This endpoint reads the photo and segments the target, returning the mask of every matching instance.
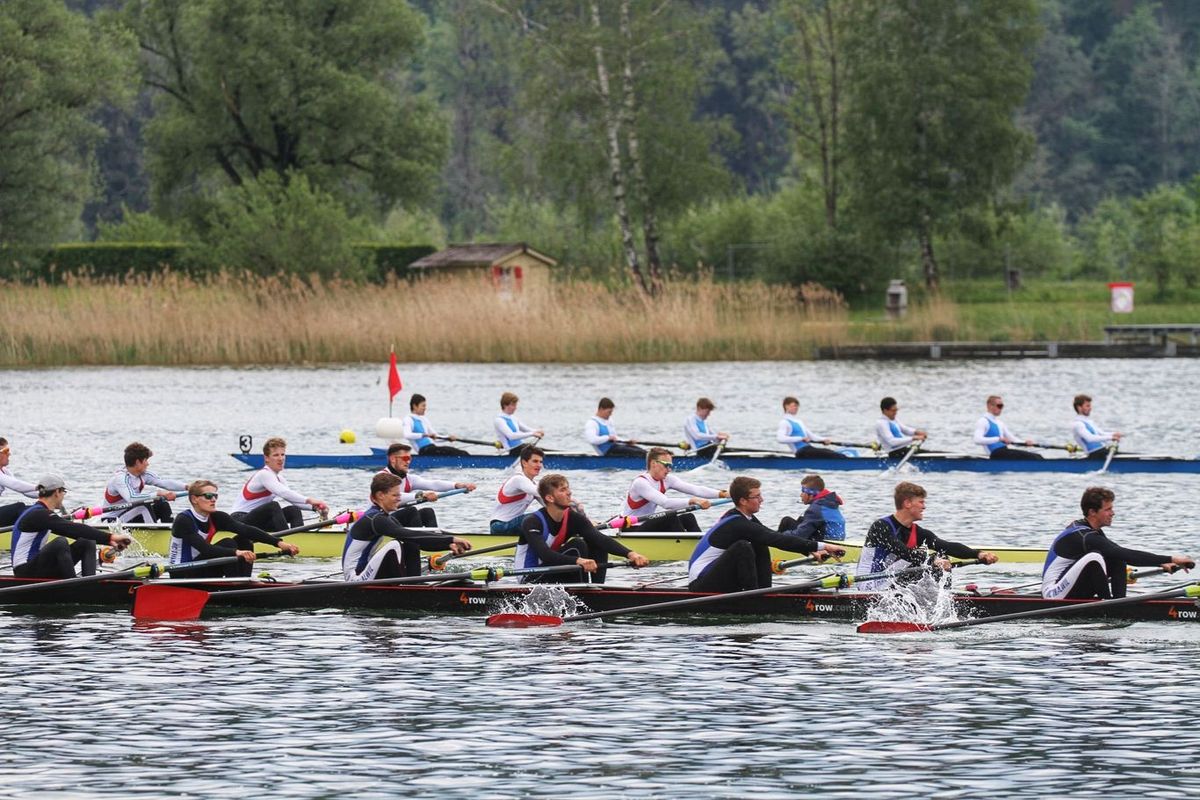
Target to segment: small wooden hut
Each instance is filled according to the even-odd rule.
[[[422,258],[409,265],[410,276],[441,274],[454,275],[467,275],[476,274],[489,281],[501,292],[519,292],[526,288],[543,288],[549,283],[550,271],[559,262],[522,243],[486,243],[452,244],[445,249]]]

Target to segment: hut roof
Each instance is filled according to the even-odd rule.
[[[556,260],[533,249],[523,242],[517,243],[481,243],[453,244],[442,250],[424,257],[410,264],[410,269],[427,269],[451,267],[488,267],[497,265],[517,255],[525,254],[550,266],[557,265]]]

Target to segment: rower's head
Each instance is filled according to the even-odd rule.
[[[740,476],[733,479],[729,487],[729,495],[738,511],[748,515],[755,515],[761,507],[763,496],[761,488],[761,482],[757,479],[744,476]]]
[[[895,398],[888,396],[879,401],[882,414],[889,419],[894,419],[898,411],[898,405]]]
[[[673,468],[673,456],[670,451],[665,448],[659,447],[652,447],[647,453],[647,470],[653,480],[662,480],[670,473]]]
[[[391,513],[400,506],[402,480],[394,475],[384,472],[380,472],[373,477],[370,487],[370,498],[372,503],[380,508],[386,513]]]
[[[1113,507],[1115,495],[1112,490],[1102,487],[1089,487],[1084,492],[1081,498],[1081,510],[1085,519],[1092,528],[1099,529],[1111,525],[1115,513]]]
[[[188,499],[194,510],[206,516],[216,510],[218,497],[218,487],[214,482],[204,479],[197,479],[187,486]]]
[[[67,491],[63,477],[56,473],[48,473],[39,479],[37,486],[38,499],[46,505],[50,510],[59,509],[62,505]]]
[[[410,399],[410,412],[417,415],[424,415],[427,407],[427,399],[422,395],[418,393],[414,393]]]
[[[519,398],[515,393],[509,392],[504,392],[500,398],[500,407],[502,411],[507,414],[512,414],[516,410]]]
[[[786,414],[792,415],[797,413],[799,409],[799,401],[796,397],[788,396],[783,399],[782,404],[783,409]]]
[[[526,445],[521,449],[520,462],[521,468],[524,475],[531,480],[541,472],[543,465],[545,455],[544,450],[539,447],[532,445]]]
[[[997,416],[1001,414],[1004,407],[1004,403],[1002,397],[997,395],[991,395],[986,400],[987,411],[994,416]]]
[[[560,474],[549,474],[542,478],[538,484],[538,494],[545,506],[564,510],[570,507],[572,498],[569,483],[566,477]]]
[[[399,472],[405,472],[409,469],[413,457],[412,452],[412,446],[405,442],[400,442],[389,445],[387,452],[387,460],[390,467]]]
[[[271,437],[264,443],[263,448],[264,459],[265,465],[275,472],[280,472],[284,467],[286,459],[286,441],[280,437]]]
[[[715,408],[715,405],[712,400],[706,397],[700,397],[696,404],[696,415],[702,419],[706,419]]]
[[[130,473],[134,475],[142,475],[148,468],[148,463],[153,454],[151,450],[145,445],[139,442],[134,442],[127,445],[124,451],[124,462],[125,466]]]
[[[0,437],[0,467],[4,467],[8,466],[10,460],[11,450],[8,440],[4,437]]]
[[[598,404],[596,416],[606,420],[610,418],[615,407],[614,401],[607,397],[602,397]]]
[[[801,499],[803,503],[808,504],[812,502],[825,488],[825,483],[820,475],[810,474],[804,477],[801,482]]]
[[[897,512],[901,512],[914,521],[921,520],[925,509],[927,493],[925,489],[919,485],[909,482],[901,482],[894,488],[894,502]]]
[[[1092,398],[1085,394],[1077,394],[1073,401],[1073,407],[1076,413],[1086,416],[1090,415],[1092,408]]]

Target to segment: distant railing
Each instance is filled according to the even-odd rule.
[[[1165,345],[1171,335],[1188,335],[1192,344],[1200,343],[1200,324],[1171,324],[1141,324],[1109,325],[1104,327],[1106,344],[1135,341],[1157,343]]]

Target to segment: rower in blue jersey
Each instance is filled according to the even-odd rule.
[[[192,482],[186,489],[191,508],[175,516],[173,522],[167,560],[172,564],[191,563],[195,561],[236,555],[239,559],[237,563],[190,571],[188,577],[199,578],[226,577],[250,577],[255,559],[254,544],[258,542],[275,547],[285,554],[294,556],[299,554],[299,548],[262,529],[234,519],[231,515],[217,510],[218,488],[212,481],[202,479]],[[218,532],[226,532],[234,535],[214,541]]]
[[[575,580],[587,573],[592,583],[604,583],[609,555],[624,557],[630,565],[639,568],[649,564],[648,559],[626,547],[621,543],[597,530],[584,514],[574,509],[569,481],[562,474],[550,474],[540,479],[537,489],[543,508],[525,517],[521,526],[522,542],[515,548],[514,563],[517,568],[529,568],[542,566],[575,565],[581,569]],[[562,573],[523,578],[522,581],[555,583],[572,580],[572,573]]]
[[[923,443],[927,437],[926,432],[900,423],[896,418],[899,408],[896,400],[891,396],[882,398],[880,405],[882,415],[876,424],[876,436],[881,446],[882,451],[891,456],[899,456],[903,454],[915,443]]]
[[[772,530],[761,523],[756,516],[763,502],[761,481],[740,475],[731,482],[728,492],[734,503],[734,508],[725,513],[700,539],[689,561],[689,590],[695,592],[733,592],[772,586],[771,547],[802,554],[812,554],[819,560],[844,554],[844,549],[836,545],[818,542],[812,539]]]
[[[901,482],[894,488],[894,513],[875,521],[868,531],[856,569],[857,576],[889,572],[896,572],[923,565],[948,572],[951,568],[949,557],[964,559],[978,559],[990,565],[999,559],[994,553],[974,549],[962,544],[941,539],[916,523],[923,519],[927,494],[923,487],[909,482]],[[857,584],[862,589],[884,589],[889,582],[886,578]]]
[[[983,447],[991,459],[1018,460],[1042,460],[1043,456],[1038,453],[1014,449],[1010,446],[1018,443],[1020,439],[999,419],[1004,407],[1004,402],[1000,396],[992,395],[987,398],[986,403],[987,413],[977,422],[973,439],[975,443]],[[1033,440],[1025,439],[1024,446],[1031,446],[1035,444]]]
[[[797,458],[846,458],[845,454],[833,449],[817,447],[812,444],[813,441],[821,441],[827,445],[831,443],[831,439],[816,435],[798,418],[799,400],[791,395],[783,399],[784,416],[777,430],[776,438],[778,442],[786,444]]]
[[[697,400],[694,414],[690,415],[685,421],[684,429],[685,439],[690,443],[696,457],[711,457],[719,445],[728,441],[729,433],[715,430],[708,420],[716,405],[708,397],[702,397]]]
[[[494,419],[494,427],[500,442],[509,450],[510,455],[519,456],[527,440],[540,440],[544,435],[544,431],[540,429],[534,429],[523,423],[514,416],[520,398],[513,392],[504,392],[500,399],[501,413]]]
[[[436,444],[435,440],[440,438],[455,442],[456,437],[452,435],[446,436],[440,435],[426,417],[427,399],[419,393],[414,393],[410,399],[410,415],[404,418],[404,426],[403,437],[412,443],[418,454],[423,455],[468,455],[467,451],[454,447]]]
[[[1121,432],[1106,432],[1091,420],[1092,398],[1085,394],[1078,394],[1072,402],[1076,415],[1072,427],[1072,433],[1075,440],[1091,459],[1107,459],[1108,448],[1117,446],[1123,436]]]
[[[36,484],[38,499],[22,511],[15,523],[11,536],[10,554],[13,573],[18,578],[49,578],[62,579],[75,577],[75,564],[79,564],[81,576],[95,575],[97,564],[96,543],[108,544],[120,551],[133,542],[130,536],[71,521],[57,513],[62,507],[67,490],[62,477],[56,474],[47,474]],[[51,532],[62,538],[46,539]],[[75,540],[68,545],[67,539]]]
[[[1186,555],[1164,555],[1125,548],[1108,539],[1103,529],[1113,522],[1115,494],[1106,487],[1089,487],[1083,493],[1080,503],[1083,518],[1074,521],[1056,537],[1049,548],[1043,569],[1042,596],[1048,599],[1063,599],[1118,598],[1126,596],[1128,566],[1160,566],[1164,571],[1172,572],[1179,568],[1187,570],[1194,566],[1194,559]]]
[[[811,474],[805,476],[801,482],[801,501],[808,506],[800,520],[787,515],[781,519],[778,527],[778,531],[805,538],[838,541],[845,540],[845,520],[841,510],[843,501],[837,494],[826,488],[824,480],[820,475]]]
[[[646,451],[636,445],[635,439],[623,440],[617,433],[611,422],[611,417],[615,408],[614,401],[604,396],[599,402],[596,414],[587,421],[584,431],[584,439],[592,445],[598,454],[604,456],[632,456],[645,457]]]

